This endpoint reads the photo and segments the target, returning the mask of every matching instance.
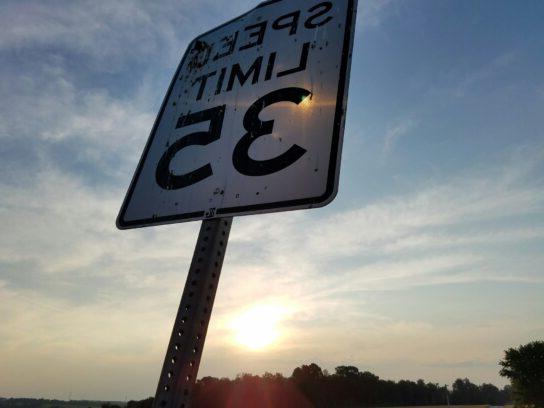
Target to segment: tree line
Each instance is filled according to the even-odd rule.
[[[491,384],[475,385],[467,379],[457,379],[450,390],[445,386],[433,383],[427,383],[422,380],[415,381],[403,380],[399,381],[383,380],[374,374],[367,371],[362,372],[355,366],[338,366],[332,375],[314,363],[296,368],[290,377],[267,373],[262,376],[247,374],[238,375],[234,380],[223,378],[205,377],[198,381],[194,390],[194,407],[204,408],[233,406],[256,407],[316,407],[320,408],[339,407],[382,407],[405,406],[446,405],[504,405],[512,400],[510,386],[501,389]],[[243,401],[241,405],[236,404]]]
[[[511,387],[507,386],[501,389],[491,384],[476,385],[467,379],[457,379],[450,389],[446,386],[421,380],[415,381],[403,380],[397,381],[379,379],[377,375],[367,371],[362,372],[355,366],[338,366],[332,374],[313,363],[295,368],[290,377],[286,377],[281,374],[266,373],[261,376],[249,374],[240,374],[234,379],[224,378],[204,377],[196,382],[193,394],[192,408],[219,408],[223,407],[266,408],[279,407],[288,408],[380,407],[446,405],[491,405],[496,406],[505,405],[512,401]],[[129,401],[126,408],[151,408],[152,398],[142,401]]]
[[[331,374],[314,363],[297,367],[289,378],[279,374],[266,373],[262,376],[242,374],[232,380],[227,378],[204,377],[196,382],[193,394],[193,408],[219,408],[223,407],[264,408],[304,408],[308,407],[324,408],[425,406],[438,405],[483,405],[500,406],[514,402],[516,407],[535,408],[544,408],[544,341],[536,341],[528,344],[506,350],[503,360],[499,363],[502,367],[500,374],[510,380],[511,384],[501,389],[491,384],[476,385],[466,378],[456,380],[450,388],[434,383],[427,383],[423,380],[413,381],[403,380],[399,381],[383,380],[368,371],[361,372],[356,366],[340,366]],[[95,404],[88,401],[73,402],[25,399],[0,399],[0,408],[35,408],[84,405],[90,407]],[[125,408],[152,408],[153,398],[140,401],[129,401]],[[102,403],[102,408],[119,408],[125,404]]]
[[[213,407],[291,407],[295,408],[314,407],[320,408],[347,407],[380,407],[444,405],[505,405],[513,402],[516,407],[535,408],[544,408],[544,341],[535,341],[506,350],[503,358],[499,363],[501,367],[500,375],[509,379],[512,384],[500,389],[492,384],[476,385],[466,378],[456,380],[450,388],[434,383],[426,383],[422,380],[414,381],[403,380],[399,381],[383,380],[368,371],[361,372],[356,366],[338,366],[332,375],[314,363],[296,368],[290,377],[286,378],[280,374],[266,374],[261,377],[248,374],[239,375],[235,380],[206,377],[197,382],[194,394],[194,407],[204,408]]]

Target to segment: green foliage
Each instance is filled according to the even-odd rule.
[[[500,374],[505,377],[509,378],[512,384],[515,406],[524,407],[544,408],[544,341],[536,341],[516,348],[511,348],[505,351],[505,358],[499,363],[502,367]]]

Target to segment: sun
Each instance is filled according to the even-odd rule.
[[[261,351],[273,345],[279,339],[280,335],[278,324],[285,315],[285,308],[279,305],[269,304],[256,305],[245,310],[234,318],[232,322],[232,327],[236,343],[253,351]]]

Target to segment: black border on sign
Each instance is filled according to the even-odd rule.
[[[317,197],[246,206],[223,208],[217,209],[216,216],[231,216],[240,213],[267,212],[292,210],[306,206],[315,207],[325,206],[335,198],[337,191],[337,183],[339,167],[339,152],[345,119],[345,111],[347,103],[347,88],[349,80],[349,63],[351,57],[355,14],[354,6],[355,0],[348,0],[348,8],[346,20],[338,89],[330,158],[326,191],[323,195]],[[128,204],[131,200],[136,183],[139,178],[167,104],[182,67],[190,51],[197,40],[251,13],[256,9],[268,6],[286,0],[269,0],[260,4],[253,9],[223,24],[196,37],[189,45],[174,75],[155,121],[127,193],[117,218],[116,224],[119,229],[129,229],[194,220],[205,219],[205,211],[172,215],[139,220],[128,221],[124,220]]]

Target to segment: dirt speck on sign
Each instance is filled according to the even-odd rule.
[[[190,52],[191,56],[188,64],[188,68],[189,72],[195,71],[200,69],[206,65],[209,59],[212,50],[212,46],[205,41],[197,40],[194,47]]]

